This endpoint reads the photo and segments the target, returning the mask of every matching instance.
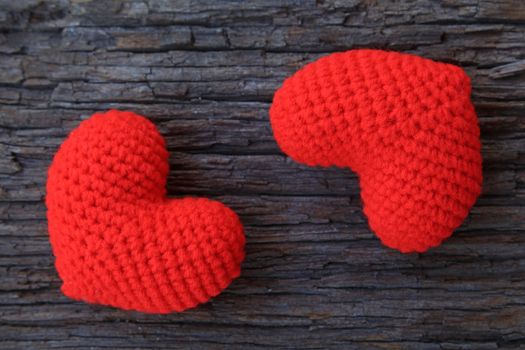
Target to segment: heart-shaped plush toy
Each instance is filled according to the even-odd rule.
[[[205,302],[222,291],[240,274],[240,265],[244,257],[245,239],[242,226],[236,214],[220,202],[199,198],[167,199],[165,187],[168,170],[168,155],[164,140],[150,121],[134,113],[112,110],[104,114],[95,114],[72,132],[56,154],[49,170],[46,201],[51,245],[56,258],[56,268],[63,282],[62,290],[65,295],[78,300],[153,313],[165,313],[184,310]]]
[[[480,193],[482,180],[479,130],[476,114],[470,99],[470,80],[463,70],[453,65],[436,62],[412,55],[378,50],[353,50],[332,54],[307,65],[290,77],[276,93],[270,110],[271,122],[275,138],[283,151],[296,161],[309,165],[349,167],[357,173],[360,180],[362,200],[369,224],[385,245],[406,252],[422,252],[441,243],[462,223]]]

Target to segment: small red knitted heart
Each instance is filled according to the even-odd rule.
[[[103,114],[95,114],[72,132],[56,154],[48,173],[46,204],[51,245],[56,258],[56,268],[63,282],[62,290],[65,295],[78,300],[153,313],[165,313],[184,310],[205,302],[222,291],[240,274],[240,265],[244,257],[245,239],[241,223],[234,212],[219,202],[198,198],[167,199],[165,187],[168,170],[168,153],[163,139],[152,123],[145,118],[130,112],[113,110]]]
[[[406,252],[422,252],[441,243],[462,223],[480,193],[482,180],[479,130],[475,111],[470,100],[470,80],[463,70],[458,67],[406,54],[376,50],[354,50],[327,56],[307,65],[285,81],[282,87],[276,92],[270,112],[272,126],[275,138],[283,151],[297,161],[310,165],[349,167],[359,175],[362,199],[369,224],[385,245]]]

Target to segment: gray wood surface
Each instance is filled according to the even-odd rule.
[[[0,0],[0,349],[165,349],[169,348],[222,349],[294,348],[309,349],[525,349],[525,3],[521,0],[395,1],[212,1]],[[361,212],[357,177],[347,170],[310,168],[295,164],[281,153],[272,137],[267,113],[273,93],[284,79],[306,63],[331,52],[361,47],[399,50],[461,65],[472,78],[474,101],[481,125],[485,176],[483,192],[467,221],[444,245],[425,254],[404,255],[382,247],[369,229]],[[205,195],[224,201],[239,213],[247,233],[247,256],[241,277],[212,302],[181,314],[148,315],[74,302],[61,295],[48,239],[43,200],[47,168],[59,144],[82,119],[107,108],[129,109],[150,117],[166,137],[171,155],[168,191],[170,195]]]

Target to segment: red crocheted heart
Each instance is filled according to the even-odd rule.
[[[385,245],[406,252],[422,252],[441,243],[465,218],[480,192],[482,180],[479,132],[475,111],[470,100],[470,80],[463,70],[458,67],[406,54],[376,50],[353,50],[327,56],[307,65],[285,81],[282,87],[276,92],[270,112],[273,131],[280,148],[296,161],[311,165],[349,167],[359,175],[362,199],[369,224]]]
[[[56,258],[56,268],[63,282],[62,290],[65,295],[78,300],[153,313],[164,313],[184,310],[205,302],[218,294],[240,274],[240,265],[244,257],[244,237],[242,225],[234,212],[219,202],[198,198],[167,199],[165,187],[168,170],[168,153],[163,139],[153,124],[145,118],[130,112],[112,110],[104,114],[95,114],[73,131],[57,152],[48,174],[46,203],[51,245]]]

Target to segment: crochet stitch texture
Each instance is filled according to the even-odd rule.
[[[56,258],[56,268],[63,284],[61,289],[65,295],[77,300],[152,313],[165,313],[184,310],[205,302],[218,294],[240,275],[240,265],[243,260],[245,239],[242,225],[234,212],[219,202],[201,198],[167,199],[165,186],[168,172],[168,155],[164,140],[150,121],[134,113],[112,110],[104,114],[95,114],[72,132],[57,152],[48,173],[46,204],[51,244]]]
[[[342,53],[331,54],[305,66],[285,81],[274,97],[270,112],[274,135],[281,149],[294,160],[312,166],[334,166],[351,168],[359,175],[362,203],[371,228],[386,246],[405,252],[421,252],[438,245],[462,223],[480,193],[482,181],[479,129],[476,114],[470,99],[470,80],[461,68],[450,64],[440,63],[412,55],[378,50],[352,50]]]

